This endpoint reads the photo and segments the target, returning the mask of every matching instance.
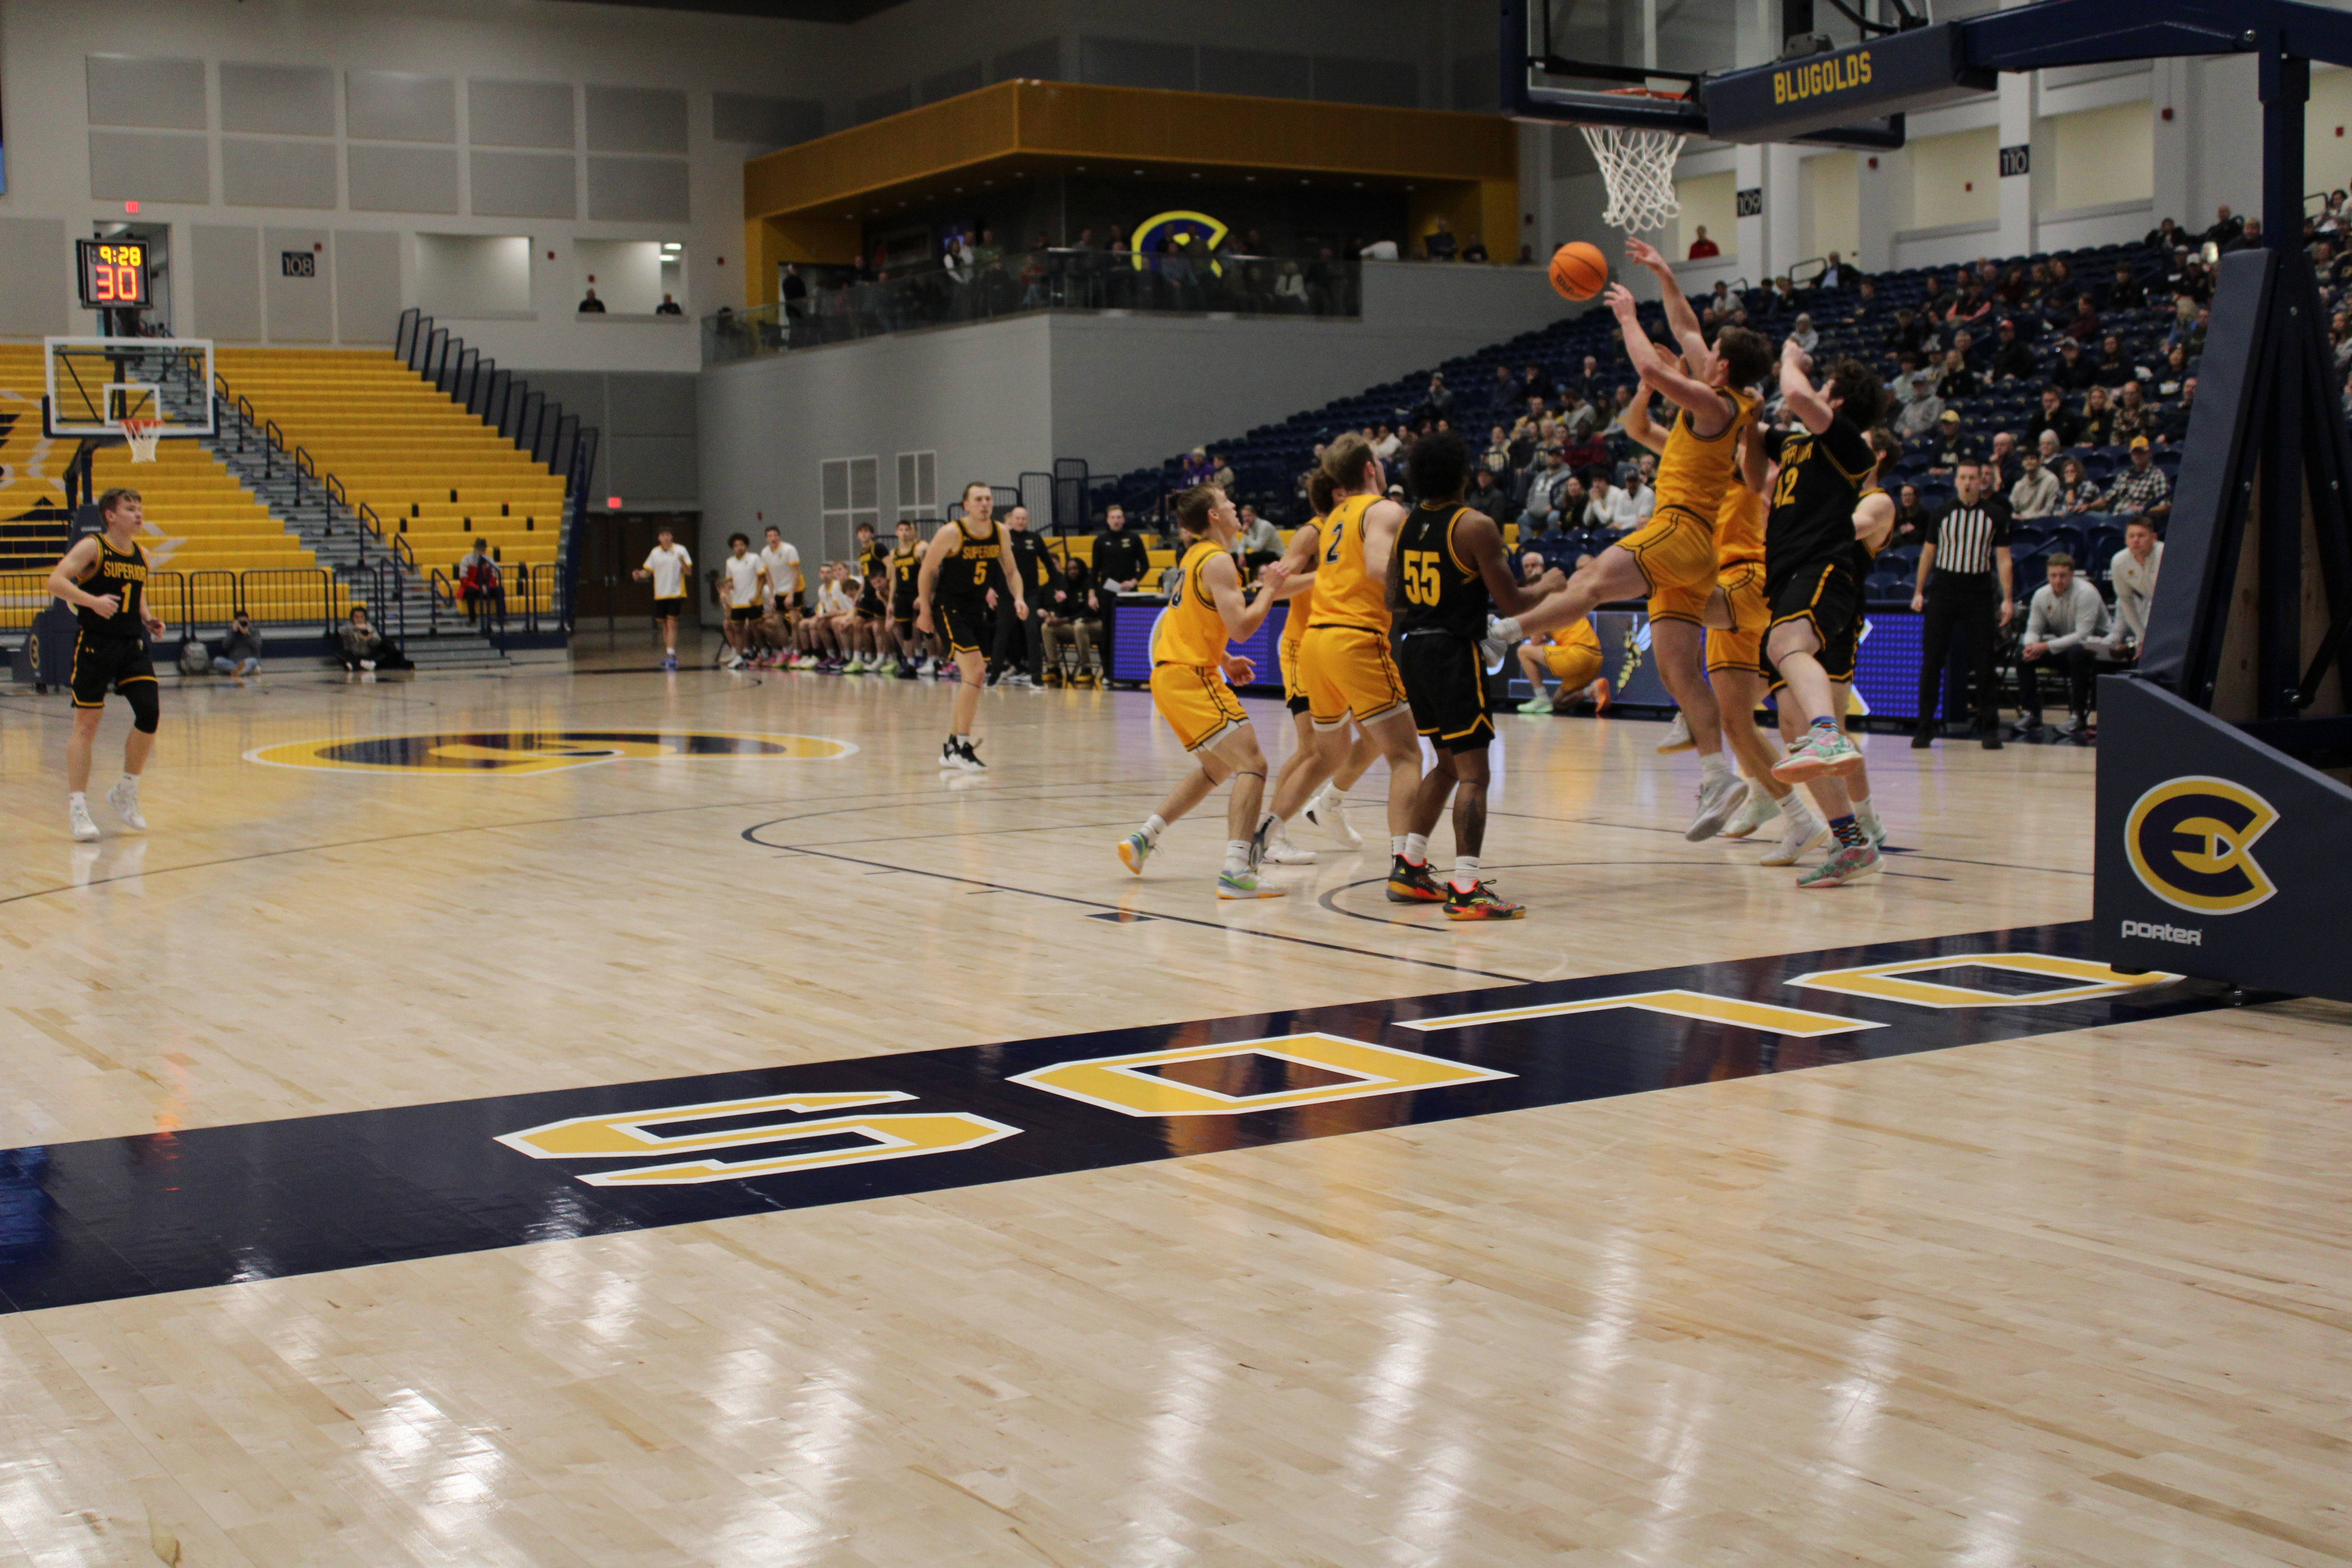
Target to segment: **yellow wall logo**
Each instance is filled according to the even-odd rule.
[[[246,760],[270,765],[329,770],[420,773],[451,776],[534,774],[620,761],[725,758],[763,760],[824,760],[849,755],[858,749],[848,742],[814,736],[714,731],[709,731],[563,730],[455,731],[304,741],[263,747],[245,753]]]
[[[2237,913],[2261,904],[2277,890],[2251,854],[2252,847],[2279,817],[2265,799],[2232,781],[2207,776],[2183,776],[2149,789],[2134,804],[2125,825],[2126,847],[2136,876],[2153,895],[2176,908],[2213,914]]]
[[[1131,264],[1136,270],[1145,269],[1148,257],[1157,255],[1163,239],[1181,237],[1191,240],[1176,253],[1194,260],[1207,256],[1209,270],[1222,277],[1222,266],[1213,258],[1214,247],[1228,235],[1227,226],[1210,216],[1188,210],[1171,210],[1150,216],[1138,226],[1132,237],[1133,255]]]
[[[1871,50],[1864,49],[1849,54],[1832,54],[1819,60],[1774,73],[1772,80],[1775,105],[1790,103],[1868,85],[1872,79]]]

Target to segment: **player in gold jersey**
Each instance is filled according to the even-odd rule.
[[[1349,849],[1361,847],[1361,838],[1346,818],[1345,795],[1381,755],[1378,745],[1359,728],[1336,773],[1327,772],[1328,759],[1314,744],[1309,700],[1300,679],[1299,658],[1313,607],[1313,572],[1288,579],[1288,610],[1277,648],[1286,707],[1292,717],[1297,744],[1275,775],[1274,793],[1279,797],[1285,782],[1301,769],[1311,774],[1315,782],[1302,812],[1305,817]],[[1297,531],[1312,536],[1312,556],[1320,560],[1321,525],[1335,505],[1336,490],[1329,475],[1318,468],[1307,477],[1307,493],[1314,518]],[[1284,827],[1278,824],[1264,855],[1266,861],[1276,865],[1314,863],[1313,852],[1290,845]]]
[[[1385,475],[1369,440],[1349,432],[1326,447],[1322,466],[1334,483],[1336,501],[1319,533],[1297,532],[1284,558],[1265,573],[1272,592],[1283,593],[1290,577],[1315,574],[1314,603],[1299,657],[1300,681],[1308,700],[1316,766],[1335,774],[1345,762],[1345,725],[1351,716],[1389,763],[1387,816],[1392,859],[1391,890],[1408,886],[1415,901],[1442,901],[1444,897],[1420,854],[1409,853],[1413,802],[1421,776],[1419,739],[1404,687],[1390,647],[1391,615],[1385,588],[1390,556],[1406,509],[1385,497]],[[1302,810],[1318,780],[1303,766],[1288,771],[1252,842],[1256,854]]]
[[[1260,627],[1278,595],[1265,591],[1247,602],[1233,547],[1239,534],[1238,514],[1221,489],[1202,484],[1178,496],[1172,509],[1183,547],[1179,580],[1151,635],[1151,687],[1154,707],[1200,763],[1173,788],[1154,815],[1117,847],[1123,863],[1139,876],[1167,826],[1202,803],[1218,784],[1232,777],[1226,852],[1216,887],[1220,899],[1280,898],[1286,889],[1260,881],[1254,860],[1252,833],[1264,798],[1266,763],[1251,722],[1229,682],[1254,679],[1253,661],[1226,652],[1228,640],[1244,640]]]
[[[1606,295],[1643,386],[1667,398],[1680,409],[1661,448],[1652,520],[1578,571],[1564,589],[1499,629],[1505,640],[1580,620],[1602,602],[1646,596],[1652,642],[1662,677],[1682,710],[1703,763],[1698,811],[1685,836],[1694,841],[1714,836],[1740,806],[1748,792],[1721,755],[1720,712],[1701,668],[1705,608],[1717,585],[1716,522],[1758,405],[1752,389],[1772,367],[1772,352],[1763,337],[1744,328],[1724,327],[1711,346],[1663,256],[1640,239],[1628,239],[1628,256],[1658,277],[1680,359],[1661,352],[1637,320],[1634,298],[1622,284],[1612,284]]]

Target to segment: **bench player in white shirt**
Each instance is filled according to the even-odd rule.
[[[793,664],[797,625],[805,614],[805,583],[797,549],[784,541],[775,524],[765,528],[765,542],[758,553],[766,569],[768,590],[767,613],[757,627],[762,643],[776,652],[773,662],[784,665]]]
[[[674,541],[673,531],[666,524],[657,530],[657,544],[633,575],[637,580],[651,580],[655,592],[654,616],[660,626],[666,651],[662,668],[668,670],[677,668],[677,624],[687,606],[688,575],[694,563],[688,552]]]
[[[741,669],[750,660],[757,623],[764,616],[768,589],[768,569],[761,557],[750,552],[748,537],[740,531],[730,536],[730,554],[721,563],[722,594],[728,613],[723,629],[730,649],[724,667]]]

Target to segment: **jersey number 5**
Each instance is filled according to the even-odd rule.
[[[1418,605],[1433,606],[1438,604],[1441,595],[1438,552],[1434,551],[1405,551],[1403,554],[1402,567],[1402,585],[1408,601]]]

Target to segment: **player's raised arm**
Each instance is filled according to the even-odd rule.
[[[1682,344],[1685,359],[1696,373],[1703,374],[1712,357],[1698,319],[1681,289],[1670,263],[1652,245],[1629,235],[1626,249],[1630,260],[1647,268],[1658,279],[1670,330],[1677,342]]]
[[[1642,382],[1693,415],[1695,424],[1703,416],[1717,422],[1717,430],[1697,432],[1707,438],[1717,433],[1727,416],[1724,395],[1665,360],[1637,320],[1635,300],[1622,284],[1611,284],[1604,297],[1619,321],[1629,358]]]
[[[1792,338],[1785,341],[1780,361],[1780,384],[1785,408],[1816,437],[1827,431],[1835,415],[1825,396],[1813,386],[1810,380],[1811,358]]]
[[[94,595],[80,588],[78,580],[89,574],[99,555],[99,536],[92,533],[75,542],[53,567],[45,584],[47,592],[75,607],[89,609],[102,616],[110,617],[118,613],[121,605],[116,595]]]
[[[1637,384],[1633,399],[1629,405],[1622,426],[1623,432],[1628,438],[1655,453],[1664,454],[1667,433],[1660,428],[1650,419],[1649,407],[1654,390],[1645,381]]]

